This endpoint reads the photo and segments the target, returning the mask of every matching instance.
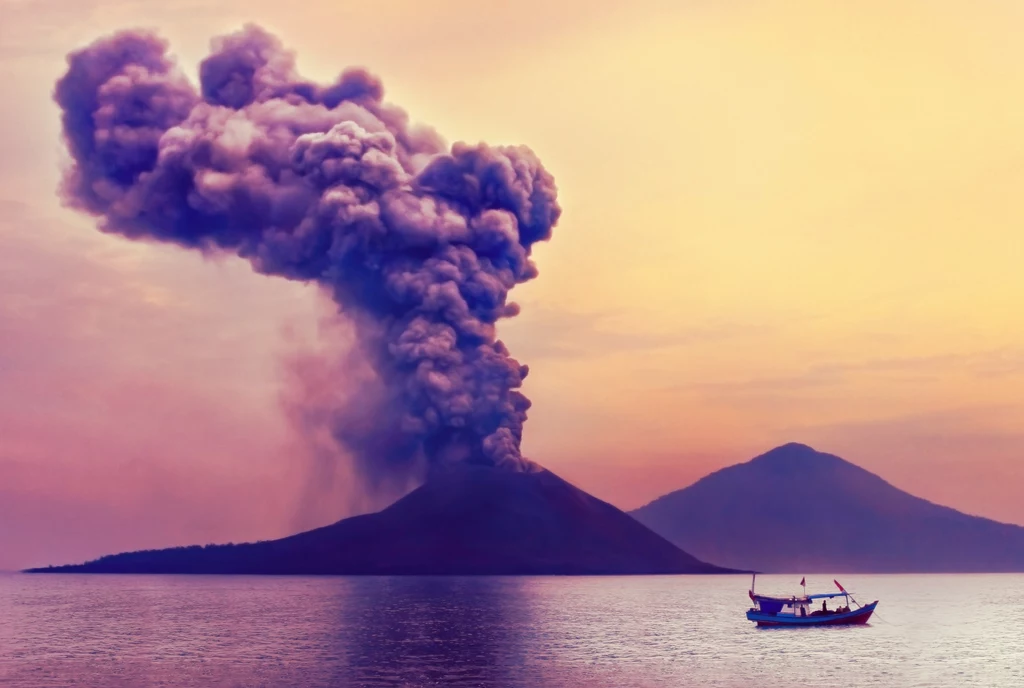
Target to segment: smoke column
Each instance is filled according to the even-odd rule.
[[[66,204],[98,217],[101,230],[134,239],[162,241],[205,253],[231,253],[248,261],[256,272],[319,284],[353,325],[358,349],[373,375],[349,393],[332,422],[331,434],[352,454],[363,474],[378,478],[462,461],[524,471],[531,465],[519,451],[529,400],[519,391],[527,371],[496,337],[495,322],[519,311],[507,298],[511,288],[538,275],[530,256],[532,244],[549,238],[560,213],[553,179],[529,148],[456,144],[449,149],[432,129],[411,125],[404,111],[383,101],[382,83],[362,69],[345,70],[333,84],[313,84],[296,73],[293,54],[263,29],[250,25],[240,32],[213,40],[211,54],[200,64],[198,89],[180,72],[163,40],[147,32],[124,31],[71,54],[55,93],[72,162],[61,188]]]

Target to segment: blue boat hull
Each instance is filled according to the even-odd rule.
[[[867,623],[874,611],[879,601],[875,601],[856,610],[839,614],[833,614],[803,617],[794,615],[772,614],[763,613],[753,609],[747,611],[746,615],[748,620],[756,622],[758,626],[798,626],[849,625],[863,624]]]

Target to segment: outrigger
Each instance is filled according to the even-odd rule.
[[[755,594],[756,574],[754,574],[749,596],[754,605],[745,613],[748,620],[756,622],[758,626],[807,626],[863,624],[867,623],[878,604],[877,600],[862,607],[838,581],[833,581],[841,592],[806,595],[806,579],[802,579],[801,584],[804,588],[804,595],[786,598],[765,596]],[[845,604],[833,610],[828,609],[827,601],[839,597],[844,598]],[[813,609],[818,599],[822,601],[821,609]],[[850,609],[850,601],[857,605],[856,609]]]

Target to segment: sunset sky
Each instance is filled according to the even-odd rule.
[[[55,191],[65,158],[52,90],[68,52],[118,28],[158,28],[192,76],[212,37],[256,21],[295,49],[304,74],[326,81],[348,66],[363,65],[383,78],[388,99],[453,141],[527,144],[555,176],[564,213],[552,240],[536,252],[541,277],[512,291],[524,312],[500,326],[501,337],[531,372],[524,391],[534,402],[525,434],[525,454],[599,497],[627,509],[790,440],[843,456],[914,494],[979,515],[1024,525],[1024,43],[1024,5],[1007,0],[826,3],[761,0],[478,2],[468,0],[274,3],[263,0],[0,0],[0,257],[0,569],[78,560],[121,549],[275,537],[368,508],[346,485],[328,485],[308,457],[310,443],[290,425],[280,403],[290,362],[316,345],[316,324],[327,306],[312,287],[256,275],[239,259],[208,260],[165,245],[145,245],[98,233],[93,220],[62,208]]]

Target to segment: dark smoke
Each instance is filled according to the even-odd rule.
[[[529,401],[519,390],[527,373],[496,337],[495,322],[519,311],[508,299],[509,289],[538,275],[530,256],[533,243],[548,239],[560,213],[553,179],[528,148],[456,144],[449,149],[431,129],[411,125],[405,112],[384,102],[381,82],[363,70],[347,70],[327,86],[307,81],[296,72],[293,55],[262,29],[251,26],[213,42],[211,55],[201,63],[198,92],[168,55],[166,42],[146,32],[122,32],[69,55],[69,69],[56,86],[55,99],[62,109],[65,141],[73,159],[62,188],[66,203],[99,217],[101,230],[136,239],[154,239],[201,251],[233,253],[249,261],[256,272],[320,284],[355,327],[358,350],[372,373],[343,395],[346,402],[332,418],[332,433],[372,478],[456,462],[470,462],[521,470],[530,465],[519,452]]]

